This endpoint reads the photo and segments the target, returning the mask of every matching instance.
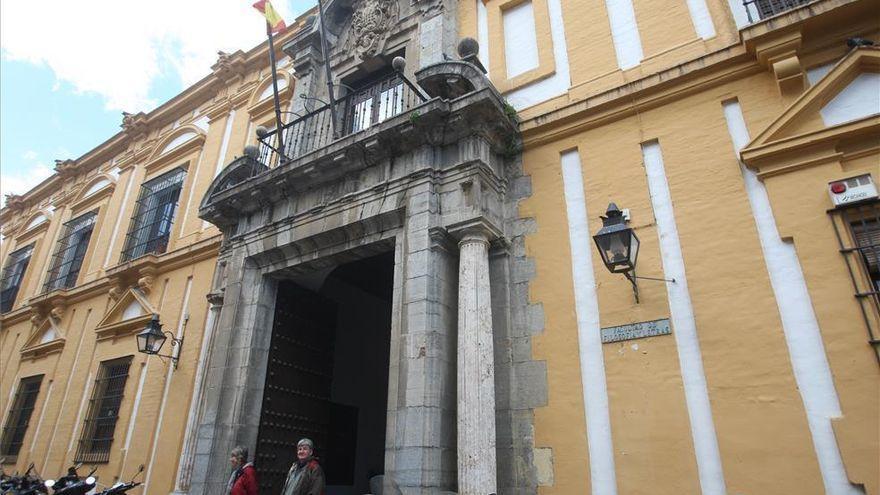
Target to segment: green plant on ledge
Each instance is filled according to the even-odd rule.
[[[420,119],[420,113],[416,110],[411,113],[409,117],[410,123],[414,125],[418,123]]]

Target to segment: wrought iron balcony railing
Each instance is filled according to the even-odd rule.
[[[753,23],[776,15],[808,3],[814,0],[742,0],[748,16],[749,23]]]
[[[286,124],[279,130],[275,129],[259,137],[259,151],[258,162],[270,168],[300,157],[331,144],[334,140],[365,130],[388,119],[411,109],[426,101],[426,97],[420,89],[404,77],[395,73],[361,89],[352,92],[336,101],[337,128],[334,132],[330,105],[326,104],[317,109]],[[279,150],[278,141],[279,131],[282,138],[283,150]]]

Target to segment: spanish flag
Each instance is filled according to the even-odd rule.
[[[275,34],[283,32],[286,28],[286,25],[283,19],[273,7],[269,0],[260,0],[252,5],[265,16],[268,26],[269,31]]]

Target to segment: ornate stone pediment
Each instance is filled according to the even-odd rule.
[[[389,36],[391,29],[398,19],[399,8],[397,0],[358,0],[354,3],[352,17],[344,47],[346,51],[353,52],[361,61],[381,53]]]

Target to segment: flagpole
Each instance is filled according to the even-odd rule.
[[[325,69],[330,106],[332,131],[334,138],[339,138],[339,132],[336,109],[336,100],[334,96],[334,86],[331,73],[329,54],[327,47],[326,32],[324,21],[324,10],[322,0],[318,0],[319,14],[319,26],[321,33],[321,46]]]
[[[269,43],[269,53],[271,69],[274,101],[274,107],[276,119],[276,131],[278,147],[278,152],[280,157],[286,156],[284,151],[283,136],[283,126],[281,116],[279,93],[278,89],[277,78],[276,62],[273,35],[271,27],[267,21],[267,31]]]

